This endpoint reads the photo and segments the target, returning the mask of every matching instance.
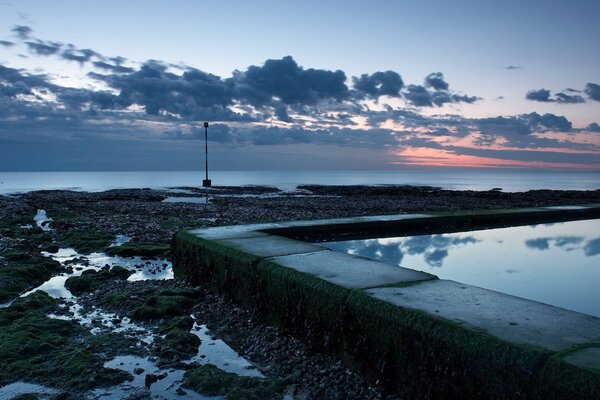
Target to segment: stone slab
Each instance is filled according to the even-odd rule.
[[[423,272],[413,270],[339,252],[327,250],[310,253],[276,257],[268,259],[279,265],[313,275],[319,278],[346,288],[364,288],[426,280],[434,278],[434,276]]]
[[[278,224],[248,224],[250,225],[245,225],[223,226],[217,227],[196,229],[188,231],[190,233],[204,239],[215,240],[233,238],[258,237],[259,236],[268,236],[268,234],[257,231],[260,229],[268,229],[281,228],[282,226]]]
[[[577,351],[565,357],[564,356],[564,361],[579,367],[595,369],[600,374],[600,347],[589,347]]]
[[[263,236],[232,238],[219,240],[217,242],[242,251],[261,257],[269,257],[286,255],[313,252],[323,250],[323,247],[305,242],[274,235],[265,235]]]
[[[293,221],[281,223],[281,227],[289,228],[300,227],[305,227],[331,225],[354,224],[358,224],[368,222],[375,222],[379,221],[384,222],[399,220],[426,218],[431,217],[431,215],[421,214],[395,214],[391,215],[365,216],[346,218],[324,219]]]
[[[366,292],[376,298],[401,307],[420,310],[471,328],[481,329],[495,336],[508,341],[541,347],[553,351],[565,351],[573,346],[600,341],[600,318],[493,291],[448,280],[435,280],[408,287],[370,289]]]

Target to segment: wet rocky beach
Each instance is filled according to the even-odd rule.
[[[131,399],[212,398],[249,399],[275,398],[302,399],[392,399],[373,382],[367,382],[331,357],[314,351],[299,337],[293,337],[268,324],[205,287],[189,287],[173,278],[169,250],[172,236],[181,229],[240,224],[419,212],[517,208],[600,203],[600,191],[556,191],[542,190],[517,193],[444,190],[432,187],[385,186],[307,186],[286,193],[271,187],[174,188],[167,190],[139,189],[112,190],[104,192],[40,191],[0,197],[0,398],[33,399],[127,398]]]

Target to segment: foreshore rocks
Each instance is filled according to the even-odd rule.
[[[190,331],[195,319],[207,325],[212,333],[227,339],[229,345],[256,365],[268,379],[263,381],[238,380],[212,367],[193,366],[186,376],[189,389],[230,394],[221,383],[234,380],[238,393],[251,389],[266,396],[281,396],[281,382],[301,398],[316,399],[391,399],[376,384],[372,385],[344,367],[340,361],[310,350],[301,340],[266,324],[249,310],[243,310],[203,287],[191,288],[173,280],[128,282],[129,271],[114,267],[96,272],[86,272],[79,277],[69,277],[67,285],[84,310],[100,309],[115,313],[110,322],[117,327],[129,319],[160,336],[145,349],[138,346],[143,334],[134,339],[102,331],[95,336],[76,322],[47,318],[49,312],[68,318],[68,307],[39,292],[15,301],[11,306],[0,310],[0,385],[23,378],[69,391],[75,399],[83,397],[86,390],[130,379],[134,376],[102,367],[102,359],[127,351],[152,356],[160,365],[177,366],[198,349],[201,340]],[[532,191],[520,193],[457,191],[428,187],[394,186],[325,186],[306,185],[291,193],[269,187],[179,188],[173,192],[149,189],[129,189],[92,193],[68,191],[38,191],[8,197],[0,196],[0,304],[8,302],[63,271],[63,267],[41,252],[56,253],[59,249],[72,248],[84,254],[103,252],[124,257],[169,257],[169,242],[178,230],[212,226],[404,213],[409,212],[575,205],[600,202],[600,191]],[[51,231],[42,231],[32,219],[39,209],[46,210]],[[188,202],[162,202],[169,196],[207,198],[208,204]],[[133,372],[147,378],[150,387],[161,378],[150,370]],[[117,235],[128,235],[132,242],[111,247]],[[97,320],[92,326],[100,328],[102,324]]]

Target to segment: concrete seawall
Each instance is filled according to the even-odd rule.
[[[381,216],[211,228],[180,232],[174,237],[172,250],[175,276],[193,284],[207,284],[258,315],[302,339],[316,350],[330,352],[374,382],[378,382],[391,391],[416,399],[506,399],[600,399],[600,319],[540,303],[448,280],[442,280],[430,274],[329,250],[304,240],[316,240],[405,233],[442,232],[600,217],[600,206],[569,208],[548,208],[458,213]]]

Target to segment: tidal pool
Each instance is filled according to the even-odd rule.
[[[600,297],[598,290],[600,279],[600,219],[483,230],[456,233],[331,242],[321,244],[331,249],[431,273],[443,279],[449,279],[505,293],[600,317]]]

